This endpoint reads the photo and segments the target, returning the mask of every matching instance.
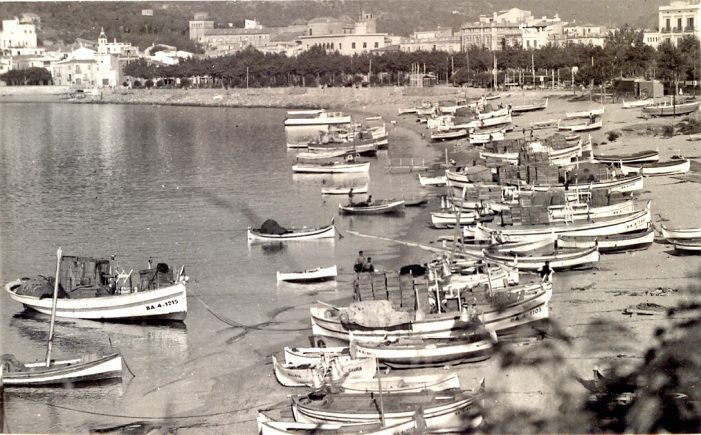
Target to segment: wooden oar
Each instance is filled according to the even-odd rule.
[[[54,335],[54,327],[55,323],[58,289],[60,278],[59,274],[60,270],[60,264],[62,256],[62,251],[60,246],[57,251],[57,259],[55,279],[55,283],[53,293],[52,302],[52,306],[49,336],[48,341],[48,345],[46,357],[46,367],[50,366],[51,355],[52,347],[52,343]]]

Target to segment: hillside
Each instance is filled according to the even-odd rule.
[[[484,0],[480,1],[448,0],[399,0],[339,1],[284,0],[280,1],[205,2],[26,2],[0,3],[0,16],[6,19],[24,12],[35,12],[42,18],[39,40],[72,42],[77,38],[96,39],[102,26],[110,38],[127,41],[142,48],[157,43],[174,45],[184,49],[195,49],[188,37],[188,21],[195,12],[207,12],[218,23],[241,28],[244,19],[257,19],[265,26],[282,26],[321,16],[357,15],[363,8],[376,14],[378,31],[407,36],[414,29],[440,26],[458,29],[462,23],[477,20],[479,15],[516,7],[532,11],[535,16],[559,14],[563,20],[586,24],[599,24],[615,27],[627,23],[637,27],[655,27],[658,5],[669,4],[669,0],[588,0],[584,8],[581,0]],[[154,9],[154,16],[141,16],[141,9]]]

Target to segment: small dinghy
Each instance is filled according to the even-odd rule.
[[[318,282],[336,279],[337,273],[337,265],[326,267],[318,267],[318,268],[294,272],[277,272],[277,282],[306,283]]]
[[[640,174],[646,177],[651,176],[657,176],[682,174],[690,171],[690,160],[686,159],[674,159],[666,162],[660,162],[640,164],[628,164],[624,163],[620,165],[620,170],[624,175],[633,174]]]
[[[662,224],[661,227],[663,237],[669,241],[680,239],[701,239],[701,228],[669,228]]]
[[[262,224],[261,228],[255,229],[249,227],[247,230],[247,238],[249,243],[258,242],[276,242],[306,240],[313,240],[325,238],[334,238],[336,234],[333,218],[331,224],[326,226],[313,228],[301,227],[303,228],[285,228],[280,226],[276,221],[269,219]]]
[[[673,243],[675,252],[682,254],[697,255],[701,254],[701,239],[684,239],[680,240],[675,240]]]
[[[371,204],[365,204],[361,203],[352,205],[347,205],[339,204],[339,214],[358,215],[371,215],[384,214],[403,213],[405,205],[405,200],[374,200]]]
[[[354,359],[349,355],[343,355],[327,358],[322,358],[319,364],[309,364],[297,365],[278,362],[274,355],[272,358],[275,376],[278,381],[281,385],[290,387],[301,386],[309,386],[318,387],[323,385],[325,377],[329,376],[331,381],[337,381],[348,378],[355,378],[370,379],[375,376],[377,369],[377,361],[373,358],[364,358]]]
[[[323,195],[348,195],[352,188],[353,194],[364,194],[368,192],[368,184],[360,186],[323,186],[321,190]]]

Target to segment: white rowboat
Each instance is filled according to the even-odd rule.
[[[367,173],[369,170],[370,162],[358,163],[352,163],[335,162],[328,164],[322,164],[300,163],[293,165],[292,168],[293,172],[298,173],[328,174],[329,173]]]
[[[682,174],[690,171],[690,160],[686,159],[674,159],[669,161],[640,164],[621,164],[620,167],[621,172],[625,175],[632,174],[640,174],[644,176],[657,176]]]
[[[278,283],[282,281],[289,282],[298,283],[317,282],[335,279],[337,275],[337,265],[327,267],[321,267],[313,269],[296,272],[277,272],[277,279]]]
[[[687,239],[701,239],[701,228],[669,228],[662,224],[661,226],[661,230],[664,238],[668,240]]]

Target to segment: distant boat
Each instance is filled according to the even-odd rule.
[[[517,268],[521,270],[535,271],[543,267],[546,262],[549,262],[550,267],[554,270],[558,270],[578,268],[586,268],[591,267],[599,261],[600,257],[597,245],[592,248],[580,249],[556,249],[541,253],[537,252],[520,255],[498,252],[488,249],[484,251],[484,256],[488,261]]]
[[[373,358],[361,358],[355,359],[348,355],[330,357],[328,363],[325,359],[318,364],[310,364],[298,365],[278,362],[275,356],[272,356],[273,366],[275,377],[281,385],[289,387],[304,386],[320,386],[323,382],[324,376],[328,373],[331,377],[331,381],[338,381],[346,377],[370,379],[376,374],[377,368],[377,361]]]
[[[434,227],[439,229],[448,228],[454,228],[458,220],[456,213],[451,211],[452,212],[431,212],[431,222]],[[462,226],[472,224],[479,218],[479,214],[473,211],[464,211],[460,213],[459,224]]]
[[[329,195],[348,195],[352,188],[354,194],[364,194],[368,192],[368,184],[360,186],[322,186],[322,194]]]
[[[266,232],[261,229],[254,229],[250,227],[247,230],[247,238],[249,243],[254,242],[277,242],[303,240],[313,240],[325,238],[334,238],[336,234],[333,219],[330,225],[321,227],[311,228],[304,227],[300,228],[283,229],[283,231],[272,233]]]
[[[325,281],[335,279],[337,275],[337,268],[335,264],[334,266],[314,268],[302,271],[288,272],[277,272],[277,281],[280,282],[282,281],[296,283],[305,283]]]
[[[512,105],[511,110],[512,113],[518,113],[527,112],[546,109],[548,105],[548,98],[546,98],[541,102],[536,102],[527,104],[519,105]]]
[[[438,141],[451,140],[460,138],[468,136],[468,131],[465,129],[460,129],[456,130],[450,130],[436,131],[431,133],[430,136],[431,140]]]
[[[603,122],[600,118],[599,120],[591,123],[574,125],[563,125],[559,124],[558,127],[559,130],[569,130],[574,133],[578,132],[595,130],[602,128]]]
[[[350,124],[352,120],[351,116],[343,114],[342,112],[328,112],[324,110],[317,110],[313,111],[298,111],[288,112],[288,116],[284,122],[284,126],[301,126],[322,125],[345,124]]]
[[[653,106],[643,107],[643,113],[653,116],[666,116],[685,115],[697,111],[701,102],[695,101],[696,102],[691,102],[679,104],[670,104],[666,103]]]
[[[593,154],[592,159],[599,163],[613,164],[628,163],[650,163],[659,161],[659,151],[655,150],[650,150],[629,154],[611,155],[597,154]]]
[[[571,119],[576,118],[588,118],[596,116],[600,116],[604,114],[606,108],[602,106],[601,108],[597,109],[592,109],[587,111],[573,112],[567,112],[566,117]]]
[[[411,418],[404,420],[392,425],[384,425],[379,421],[368,423],[310,423],[291,421],[280,421],[276,420],[260,411],[257,418],[258,430],[259,435],[300,435],[304,434],[317,435],[353,434],[378,435],[419,434],[425,432],[425,422],[423,419],[423,412],[419,408]]]
[[[445,175],[441,176],[437,176],[433,177],[423,176],[420,174],[418,174],[419,181],[422,186],[426,187],[430,186],[434,186],[439,187],[447,185],[447,179]]]
[[[657,176],[681,174],[688,172],[690,169],[690,160],[686,159],[675,159],[665,162],[658,162],[639,164],[621,164],[620,167],[621,172],[625,175],[632,174],[640,174],[644,176]]]
[[[669,228],[662,224],[661,229],[663,237],[669,241],[673,240],[684,239],[701,239],[701,227],[689,228]]]
[[[375,200],[369,205],[363,205],[359,204],[351,206],[349,205],[339,204],[339,214],[360,215],[373,215],[382,214],[403,213],[405,205],[405,200],[392,200],[388,199],[386,200]]]
[[[533,129],[538,129],[557,128],[558,124],[560,121],[560,119],[547,119],[549,120],[530,122],[529,126]]]
[[[687,240],[675,240],[673,243],[675,251],[679,253],[686,254],[690,254],[697,255],[701,254],[701,239],[691,239]]]
[[[328,173],[367,173],[369,170],[370,162],[358,163],[334,162],[333,163],[323,164],[301,163],[293,165],[292,170],[296,173],[321,174]]]
[[[597,246],[601,253],[625,252],[630,251],[647,249],[654,242],[654,231],[651,227],[645,230],[641,230],[627,233],[604,236],[588,236],[584,237],[570,236],[559,236],[557,242],[557,246],[561,248],[577,248],[582,249],[591,248]]]
[[[623,99],[622,106],[624,109],[639,108],[653,105],[655,103],[653,99],[646,99],[642,100],[638,100],[630,102],[627,102]]]

